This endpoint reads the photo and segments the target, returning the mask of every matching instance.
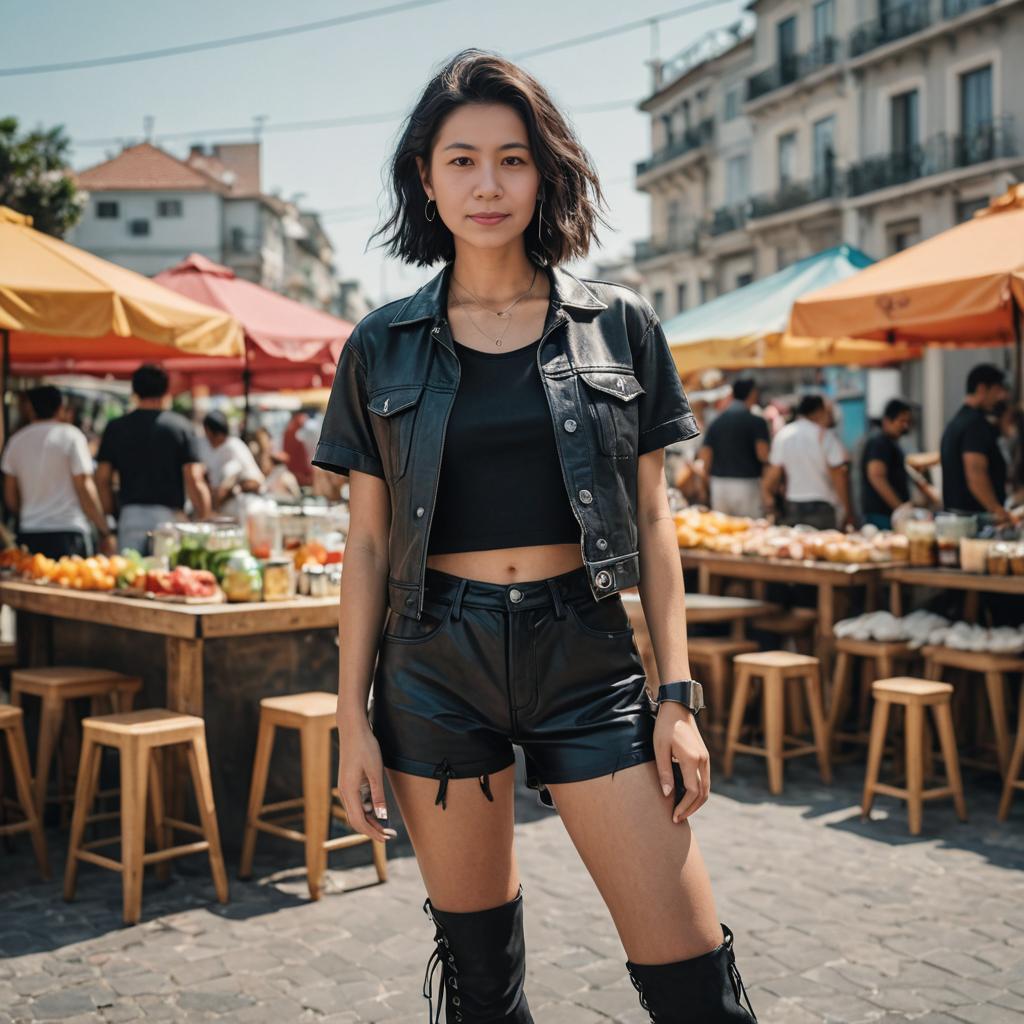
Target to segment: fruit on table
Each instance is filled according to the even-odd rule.
[[[63,556],[57,560],[38,553],[32,554],[22,549],[9,549],[3,553],[2,564],[15,569],[25,578],[38,582],[47,582],[78,590],[101,591],[110,591],[114,589],[117,578],[128,566],[128,560],[119,555],[113,556],[99,555],[87,558],[79,556]]]
[[[296,569],[300,571],[304,565],[309,564],[322,565],[327,564],[328,553],[325,547],[319,542],[308,542],[295,550],[293,555]]]
[[[218,588],[216,579],[213,574],[207,570],[194,570],[184,566],[178,566],[172,571],[152,569],[137,577],[135,583],[148,593],[192,597],[212,597],[216,595]]]

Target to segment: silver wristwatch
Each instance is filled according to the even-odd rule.
[[[689,709],[695,715],[705,707],[703,696],[703,688],[701,683],[692,679],[676,681],[660,684],[657,699],[649,698],[652,711],[656,713],[661,703],[665,701],[672,701],[680,703]]]

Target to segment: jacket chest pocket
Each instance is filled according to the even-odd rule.
[[[410,385],[390,388],[375,393],[368,401],[367,408],[374,416],[374,426],[379,448],[384,459],[388,477],[395,482],[407,471],[412,441],[414,424],[424,385]]]
[[[627,370],[603,370],[599,371],[583,371],[578,374],[586,385],[581,391],[581,398],[588,405],[597,433],[600,450],[609,457],[620,458],[635,456],[638,444],[639,418],[637,398],[646,392],[633,373]]]

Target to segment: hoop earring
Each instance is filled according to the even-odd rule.
[[[430,222],[434,221],[436,217],[436,200],[428,198],[425,204],[424,211],[424,215],[426,220]],[[427,212],[430,202],[434,202],[435,204],[434,216],[428,216]]]

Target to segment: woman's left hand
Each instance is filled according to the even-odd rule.
[[[707,801],[710,791],[710,757],[692,712],[677,701],[663,701],[657,714],[653,737],[659,780],[665,795],[672,797],[674,788],[672,760],[677,760],[681,771],[685,792],[680,802],[673,810],[673,822],[678,823],[695,812]]]

